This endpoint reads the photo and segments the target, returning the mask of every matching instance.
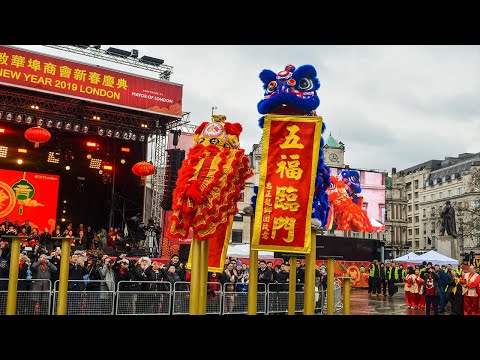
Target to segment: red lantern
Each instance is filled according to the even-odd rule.
[[[40,143],[44,143],[49,141],[51,137],[51,133],[47,130],[39,126],[35,127],[33,127],[26,130],[24,134],[25,138],[31,142],[34,142],[34,148],[38,148]]]
[[[146,176],[154,174],[155,170],[155,168],[152,163],[144,161],[136,163],[132,168],[132,171],[135,175],[140,176]]]

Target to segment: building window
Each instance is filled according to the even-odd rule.
[[[415,228],[415,235],[419,235],[420,231],[419,233],[419,228]]]
[[[415,210],[419,210],[419,204],[415,204]]]
[[[423,217],[426,217],[426,210],[427,209],[423,208]]]
[[[435,235],[432,235],[432,238],[431,245],[433,249],[435,246],[435,242],[436,238]]]
[[[426,234],[427,232],[427,223],[423,223],[423,234]]]
[[[410,192],[407,196],[408,200],[411,200],[412,198],[412,196]]]
[[[412,210],[412,205],[408,205],[408,212],[411,212]]]
[[[436,215],[436,211],[435,207],[432,207],[431,210],[431,217],[434,217]]]
[[[451,197],[452,196],[452,192],[449,188],[448,193],[448,197]]]
[[[431,222],[431,232],[434,233],[435,233],[435,222]]]
[[[243,221],[243,215],[241,214],[236,214],[234,217],[233,221]]]
[[[373,234],[371,233],[366,234],[368,235],[368,239],[372,239]]]
[[[424,194],[422,197],[422,201],[425,202],[426,202],[426,197]]]
[[[415,216],[415,223],[418,223],[419,221],[419,216]]]
[[[419,183],[418,179],[417,181],[416,179],[414,182],[414,189],[418,189]]]
[[[243,232],[242,230],[238,230],[234,229],[233,231],[232,229],[232,243],[235,244],[241,244],[243,239]]]
[[[419,193],[417,192],[414,193],[414,198],[417,199],[419,198]]]
[[[408,223],[411,223],[412,221],[412,217],[408,217],[407,220]]]
[[[443,193],[441,190],[439,193],[439,199],[442,199],[443,197]]]
[[[435,194],[431,194],[431,200],[435,200]]]
[[[461,188],[458,188],[457,190],[457,194],[460,195],[461,193]]]
[[[415,241],[415,248],[419,248],[420,246],[419,245],[419,241]]]
[[[413,232],[412,233],[412,229],[408,229],[408,235],[411,236]]]

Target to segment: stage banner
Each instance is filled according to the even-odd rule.
[[[292,253],[309,253],[311,248],[311,219],[316,169],[317,167],[322,125],[322,117],[316,116],[266,115],[264,119],[264,129],[262,143],[262,153],[258,193],[255,214],[255,222],[252,243],[252,249]]]
[[[178,117],[182,117],[182,95],[183,85],[130,74],[92,65],[82,63],[7,46],[0,46],[0,84],[12,85],[33,90],[75,97],[109,105],[116,105],[128,108]]]
[[[20,226],[28,219],[32,228],[38,228],[41,234],[46,226],[52,233],[55,228],[59,185],[60,177],[56,175],[26,172],[0,169],[0,223],[3,223],[8,216],[10,222],[14,223],[17,219]]]

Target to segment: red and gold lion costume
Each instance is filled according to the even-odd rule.
[[[335,176],[330,177],[331,182],[330,186],[327,190],[328,198],[330,205],[330,212],[329,214],[326,229],[332,229],[334,221],[337,224],[336,228],[343,230],[361,232],[373,232],[373,228],[366,212],[362,207],[353,202],[347,191],[348,187],[342,180]]]
[[[245,154],[245,150],[239,147],[239,136],[242,131],[242,126],[238,123],[227,123],[225,115],[212,115],[212,122],[203,122],[196,130],[194,136],[194,145],[189,151],[179,170],[176,187],[173,193],[173,213],[170,218],[171,225],[167,232],[168,237],[187,238],[191,229],[196,240],[200,241],[209,240],[209,271],[223,271],[223,264],[230,234],[233,217],[238,211],[237,204],[245,187],[246,180],[254,175],[249,165],[249,159]]]

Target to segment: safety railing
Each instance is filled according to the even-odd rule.
[[[248,310],[248,292],[250,288],[247,284],[246,288],[242,283],[225,283],[223,286],[223,314],[247,314]],[[266,288],[265,284],[259,283],[257,286],[257,313],[262,314],[266,313]]]
[[[91,280],[69,280],[67,295],[67,315],[148,315],[189,314],[190,288],[190,282],[177,282],[172,285],[168,282],[142,281],[121,281],[116,285],[113,281]],[[21,315],[41,315],[56,314],[58,302],[58,292],[59,280],[55,282],[53,288],[50,280],[26,280],[20,279],[18,283],[16,314]],[[221,284],[217,282],[208,282],[206,314],[246,314],[248,310],[248,285],[245,289],[239,284]],[[257,290],[257,314],[288,314],[288,284],[266,284],[259,283]],[[326,290],[315,288],[315,313],[326,313],[326,307],[327,297]],[[304,308],[304,284],[296,284],[295,303],[295,313],[302,313]],[[343,308],[340,279],[334,279],[334,312],[339,311]],[[0,290],[0,315],[6,314],[7,290]],[[0,279],[4,284],[8,285],[8,279]]]
[[[120,281],[118,285],[115,314],[118,315],[171,315],[172,294],[170,282],[162,281]]]
[[[67,311],[67,315],[114,315],[115,293],[115,285],[113,281],[91,280],[68,280],[67,302],[66,307]],[[56,314],[57,310],[59,281],[57,280],[54,284],[53,314]]]
[[[289,288],[289,283],[268,283],[267,302],[267,314],[288,314]],[[300,283],[296,283],[295,300],[295,312],[303,312],[304,296],[304,284]]]
[[[36,279],[28,280],[19,278],[17,287],[16,306],[16,315],[46,315],[50,314],[51,308],[51,295],[52,285],[50,280],[46,279]],[[7,290],[0,290],[0,315],[5,315],[6,313],[7,296],[8,292]],[[1,282],[8,285],[8,279],[0,279]]]

